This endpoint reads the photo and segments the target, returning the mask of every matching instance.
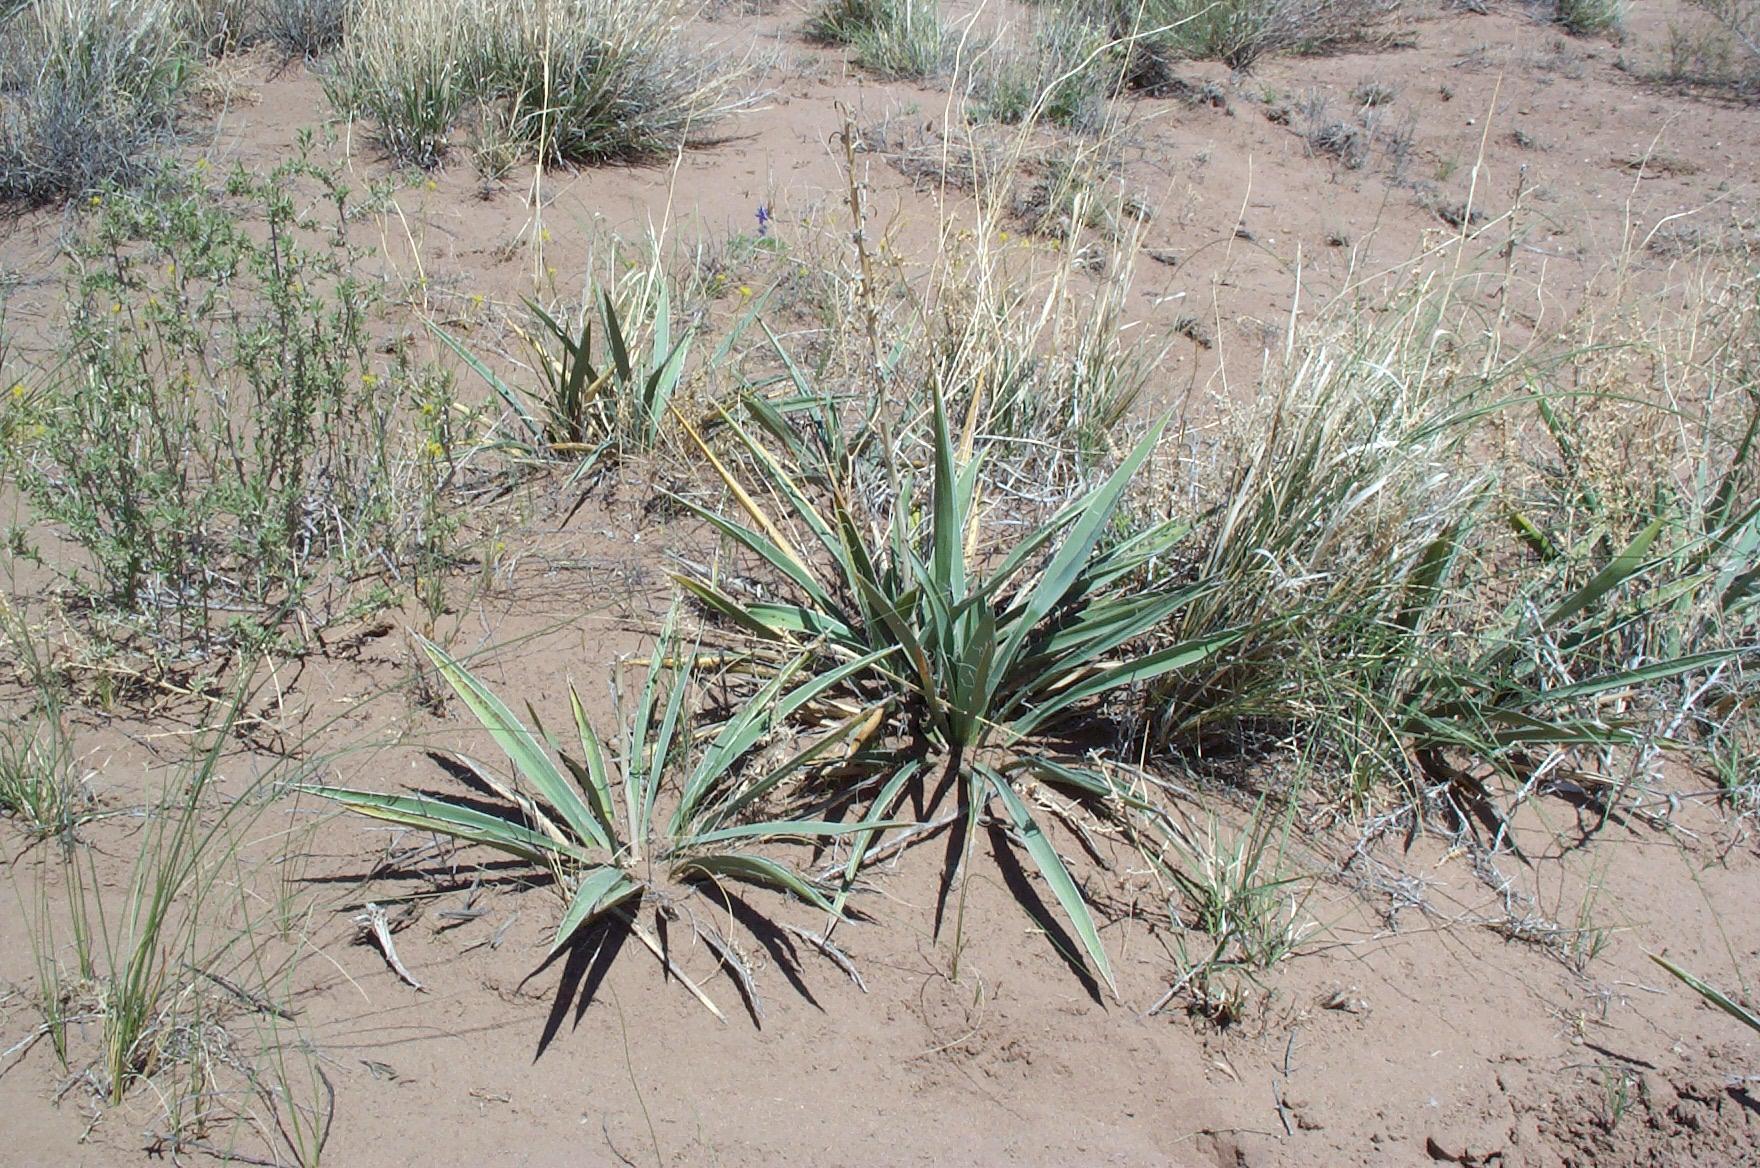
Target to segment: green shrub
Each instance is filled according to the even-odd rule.
[[[1573,35],[1590,36],[1618,30],[1623,23],[1625,5],[1623,0],[1557,0],[1556,21]]]
[[[221,198],[194,178],[164,173],[138,193],[107,193],[89,229],[76,235],[63,359],[33,407],[39,432],[22,479],[34,504],[85,549],[93,599],[157,641],[210,641],[273,628],[299,610],[321,619],[323,608],[307,592],[338,556],[337,571],[396,562],[434,533],[425,528],[423,502],[445,470],[424,448],[435,441],[399,428],[396,411],[415,395],[416,376],[399,362],[375,368],[368,329],[375,288],[355,275],[353,254],[331,226],[298,209],[291,188],[301,180],[317,182],[341,221],[348,215],[347,192],[328,174],[294,162],[263,178],[233,174]]]

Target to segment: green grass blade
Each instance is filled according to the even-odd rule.
[[[1648,954],[1651,960],[1663,968],[1705,999],[1755,1031],[1760,1033],[1760,1016],[1754,1013],[1668,959],[1657,954]]]

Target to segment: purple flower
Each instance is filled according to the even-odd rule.
[[[756,211],[756,217],[758,224],[758,229],[757,233],[760,238],[768,236],[771,214],[766,204],[760,204]]]

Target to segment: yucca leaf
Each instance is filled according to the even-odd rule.
[[[642,887],[619,868],[607,865],[595,869],[583,876],[559,925],[547,957],[552,956],[566,945],[578,930],[640,892]]]
[[[779,862],[764,857],[743,853],[723,853],[706,856],[693,856],[678,862],[673,872],[675,878],[682,880],[694,874],[716,879],[727,879],[784,890],[817,907],[834,913],[832,904],[814,884]]]
[[[592,728],[576,691],[571,684],[569,688],[570,705],[582,751],[585,781],[582,785],[591,810],[602,826],[607,840],[615,843],[615,819],[609,774],[600,739]]]
[[[299,789],[335,802],[361,814],[416,829],[431,831],[468,842],[479,843],[527,860],[543,863],[558,854],[584,861],[588,858],[579,848],[559,843],[519,823],[470,808],[424,797],[390,795],[324,786],[304,786]]]
[[[860,824],[862,830],[851,842],[852,851],[845,868],[843,885],[838,889],[833,906],[833,916],[840,916],[856,876],[873,846],[878,842],[876,837],[885,830],[884,823],[907,783],[917,774],[922,765],[920,759],[909,759],[897,768],[881,789]]]
[[[1139,468],[1152,452],[1168,422],[1168,417],[1163,415],[1148,431],[1137,445],[1100,487],[1084,497],[1078,516],[1016,615],[1010,617],[1012,627],[1000,653],[1004,662],[1014,659],[1023,641],[1066,596],[1082,571],[1125,489]]]
[[[1245,630],[1236,629],[1191,639],[1106,669],[1056,692],[1052,697],[1031,706],[1022,716],[1011,720],[1010,729],[1018,736],[1024,736],[1073,704],[1098,696],[1121,686],[1133,684],[1198,664],[1222,649],[1242,639]]]
[[[742,605],[709,583],[688,576],[674,575],[672,579],[711,610],[748,632],[766,640],[780,641],[787,640],[788,628],[776,625],[751,610],[757,606]]]
[[[1004,777],[987,768],[983,768],[985,778],[1006,812],[1027,853],[1040,872],[1076,933],[1092,966],[1116,996],[1117,990],[1113,972],[1086,902],[1062,860],[1022,800]]]
[[[1740,655],[1740,650],[1730,649],[1695,654],[1601,675],[1581,681],[1544,690],[1534,694],[1534,704],[1546,704],[1596,695],[1616,690],[1636,687],[1703,669],[1715,667]]]
[[[546,439],[543,426],[528,410],[518,392],[507,385],[486,365],[448,333],[430,320],[427,327],[438,339],[448,347],[496,392],[521,421],[534,443],[543,443]]]
[[[687,837],[682,843],[691,848],[704,847],[739,839],[793,839],[800,840],[834,838],[857,833],[870,827],[891,828],[910,826],[913,820],[885,821],[875,824],[852,821],[796,820],[774,820],[715,829]]]
[[[556,810],[577,836],[610,851],[612,845],[574,785],[563,775],[532,733],[499,698],[437,644],[418,636],[418,642],[442,675],[546,803]]]

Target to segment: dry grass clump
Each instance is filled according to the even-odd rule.
[[[1100,131],[1106,120],[1106,99],[1118,84],[1118,67],[1104,30],[1076,8],[1057,6],[1036,12],[1025,35],[997,42],[974,64],[972,90],[983,116],[1005,124],[1040,121],[1086,132]]]
[[[1701,308],[1664,327],[1593,332],[1572,355],[1504,360],[1454,338],[1491,334],[1467,321],[1448,328],[1446,283],[1420,284],[1382,327],[1364,333],[1346,320],[1304,341],[1269,369],[1260,403],[1231,423],[1217,459],[1185,488],[1201,516],[1189,575],[1213,586],[1165,632],[1173,640],[1216,626],[1247,629],[1238,646],[1156,688],[1151,714],[1158,737],[1174,749],[1238,749],[1294,739],[1364,799],[1393,777],[1407,790],[1456,792],[1466,765],[1525,779],[1571,751],[1613,751],[1671,737],[1711,712],[1741,707],[1760,618],[1760,506],[1755,500],[1760,402],[1740,386],[1757,353],[1752,278],[1704,293]]]
[[[1389,18],[1400,8],[1400,0],[1093,0],[1081,0],[1118,37],[1128,40],[1131,63],[1128,74],[1134,84],[1151,90],[1167,83],[1174,63],[1183,59],[1217,60],[1235,69],[1246,70],[1265,55],[1289,52],[1325,52],[1375,39],[1384,33]]]
[[[358,6],[358,0],[261,0],[258,13],[262,34],[289,56],[315,59],[339,46]]]
[[[494,3],[489,0],[442,0],[416,5],[367,0],[356,14],[329,68],[328,87],[338,109],[369,122],[385,151],[401,162],[428,168],[440,162],[467,110],[478,109],[485,145],[509,147],[546,165],[592,163],[665,154],[693,141],[737,104],[729,97],[742,71],[689,45],[683,29],[688,10],[680,3],[645,4],[635,0]]]
[[[827,0],[813,14],[805,30],[809,38],[823,44],[848,46],[857,64],[884,77],[921,80],[939,76],[948,65],[951,50],[950,37],[937,0]]]
[[[0,201],[47,202],[95,189],[110,181],[131,181],[144,173],[156,148],[171,140],[175,126],[178,104],[191,65],[181,11],[165,0],[31,0],[0,16]]]

